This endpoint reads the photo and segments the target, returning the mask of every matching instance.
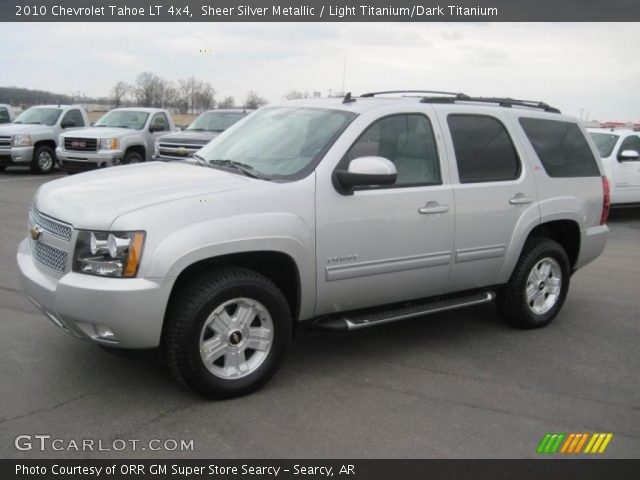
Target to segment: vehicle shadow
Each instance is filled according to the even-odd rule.
[[[56,177],[62,175],[66,175],[66,173],[56,166],[53,172],[49,174],[36,174],[32,173],[29,167],[15,166],[8,166],[6,169],[0,172],[0,178],[10,178],[14,177],[16,178],[27,177],[31,176],[39,178]]]
[[[622,223],[630,221],[640,221],[640,206],[636,207],[620,208],[612,208],[609,215],[607,223],[610,224]]]

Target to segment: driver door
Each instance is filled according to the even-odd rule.
[[[622,141],[617,154],[613,159],[615,172],[613,181],[616,192],[616,202],[621,203],[636,203],[640,202],[640,160],[621,160],[620,155],[624,150],[634,150],[640,153],[640,135],[636,134],[631,134]]]
[[[452,189],[441,165],[443,148],[440,135],[430,111],[387,115],[363,126],[359,135],[338,164],[338,169],[346,169],[352,159],[364,156],[382,156],[393,162],[399,175],[394,185],[359,187],[351,192],[341,192],[329,178],[318,181],[316,209],[317,315],[385,304],[441,294],[445,290],[451,267],[454,229],[454,206]]]

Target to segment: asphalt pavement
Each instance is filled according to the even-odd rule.
[[[537,446],[547,432],[607,432],[615,434],[601,458],[640,458],[640,209],[613,212],[610,221],[611,235],[604,255],[573,276],[570,293],[562,312],[548,328],[523,332],[505,326],[492,304],[424,317],[349,333],[315,332],[296,339],[281,371],[264,389],[250,396],[222,402],[206,401],[175,383],[154,354],[119,356],[68,336],[57,329],[27,301],[20,287],[15,259],[17,245],[26,234],[26,219],[31,199],[38,186],[61,175],[33,176],[27,170],[10,169],[0,174],[0,458],[115,458],[122,457],[175,458],[535,458]],[[20,435],[50,435],[64,451],[40,450],[37,440],[29,450],[17,450],[14,439]],[[192,451],[149,451],[149,439],[194,441]],[[103,451],[76,451],[68,445],[87,439],[99,442]],[[118,440],[126,440],[128,446],[120,452]]]

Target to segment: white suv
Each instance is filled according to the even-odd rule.
[[[640,132],[628,129],[617,129],[589,128],[589,132],[596,144],[604,167],[605,173],[611,181],[611,203],[615,206],[640,206]]]

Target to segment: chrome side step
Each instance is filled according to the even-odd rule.
[[[319,319],[314,325],[314,329],[327,330],[354,330],[387,323],[444,311],[480,304],[492,301],[496,296],[494,291],[486,291],[442,300],[415,302],[398,307],[364,312],[353,312],[338,316],[327,317]]]

